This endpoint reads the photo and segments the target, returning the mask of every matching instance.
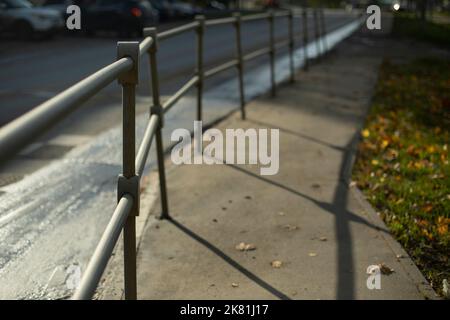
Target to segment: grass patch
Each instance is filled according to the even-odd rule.
[[[439,24],[428,21],[424,21],[407,14],[396,14],[394,18],[393,35],[399,37],[406,37],[428,42],[443,47],[450,48],[450,25]]]
[[[442,294],[442,279],[450,279],[450,265],[449,261],[450,245],[449,227],[450,221],[450,171],[449,160],[450,100],[450,61],[431,59],[421,59],[408,64],[394,65],[386,60],[382,65],[373,103],[365,128],[361,133],[362,140],[358,147],[358,155],[353,172],[353,179],[379,213],[396,238],[404,247],[438,293]]]

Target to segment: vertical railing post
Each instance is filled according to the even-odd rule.
[[[303,26],[302,24],[303,34],[303,43],[304,63],[303,68],[306,72],[308,69],[308,64],[309,66],[308,57],[308,48],[307,50],[308,42],[308,32],[307,9],[305,8],[303,8],[302,13],[302,20]]]
[[[319,24],[318,19],[318,9],[316,8],[313,9],[314,28],[314,33],[316,45],[317,54],[317,58],[319,58],[321,54],[320,41],[319,42],[320,36]]]
[[[321,30],[322,42],[323,52],[326,53],[328,49],[327,47],[326,34],[326,27],[324,14],[324,10],[321,6],[320,11],[320,16]]]
[[[204,42],[205,18],[204,16],[199,15],[194,18],[198,22],[198,26],[196,30],[197,34],[197,68],[196,73],[198,77],[197,90],[197,118],[196,116],[197,121],[202,121],[202,108],[204,84],[203,58]]]
[[[159,83],[157,59],[158,43],[157,32],[156,28],[144,28],[144,37],[151,37],[153,41],[149,49],[149,60],[151,77],[152,97],[153,104],[150,109],[150,115],[158,115],[158,127],[155,133],[156,147],[159,181],[160,188],[161,208],[162,211],[159,219],[170,219],[168,204],[166,182],[164,158],[164,149],[163,144],[162,129],[164,125],[164,112],[161,105]]]
[[[133,198],[133,207],[127,219],[123,230],[124,248],[124,271],[125,299],[130,300],[135,300],[137,296],[136,263],[136,239],[135,220],[139,213],[139,178],[135,172],[135,92],[139,77],[138,73],[139,67],[139,42],[119,42],[118,47],[117,58],[120,59],[127,57],[133,61],[133,66],[129,71],[124,73],[119,76],[118,81],[122,88],[123,120],[123,174],[119,176],[118,183],[118,202],[126,194],[130,194]]]
[[[238,63],[237,67],[238,69],[239,85],[240,99],[241,117],[242,121],[246,119],[245,106],[245,102],[244,79],[244,70],[243,57],[242,46],[241,23],[241,13],[234,13],[235,21],[234,23],[236,35],[236,52]]]
[[[271,92],[272,96],[276,96],[276,88],[275,67],[275,45],[274,26],[275,18],[274,13],[275,12],[271,11],[268,18],[269,20],[269,30],[270,52],[270,65],[271,75],[270,73],[271,79]]]
[[[295,75],[294,54],[295,45],[294,32],[294,14],[292,8],[289,12],[288,21],[289,43],[290,73],[290,81],[291,83],[295,82]]]

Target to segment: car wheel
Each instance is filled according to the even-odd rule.
[[[20,21],[15,25],[15,29],[18,38],[21,40],[28,40],[32,38],[34,30],[32,26],[26,21]]]

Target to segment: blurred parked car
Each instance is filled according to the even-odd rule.
[[[175,16],[174,10],[172,8],[169,1],[165,0],[149,0],[153,8],[158,11],[160,21],[167,21],[173,19]]]
[[[122,35],[129,37],[136,35],[141,35],[144,27],[149,27],[154,26],[158,23],[159,19],[158,13],[147,0],[97,0],[93,4],[82,7],[82,28],[88,35],[92,35],[97,31],[115,31]]]
[[[263,5],[266,9],[273,8],[280,8],[280,1],[278,0],[265,0]]]
[[[218,1],[212,0],[214,1],[210,1],[205,5],[206,9],[213,10],[220,10],[218,11],[226,10],[227,8],[224,4]]]
[[[62,29],[64,25],[64,21],[56,10],[35,7],[29,2],[25,0],[0,0],[0,33],[10,34],[21,39],[29,39],[38,36],[50,36],[56,33]]]
[[[149,0],[152,6],[157,10],[158,10],[161,21],[166,21],[176,19],[193,18],[195,15],[203,13],[201,12],[203,11],[188,3],[174,0]]]
[[[63,19],[67,19],[68,15],[66,12],[68,6],[75,4],[73,0],[46,0],[41,6],[45,8],[52,9],[58,11]]]
[[[213,0],[206,3],[202,11],[204,11],[201,13],[211,18],[215,17],[219,17],[230,14],[229,10],[226,5],[218,1]]]
[[[170,6],[174,13],[174,17],[177,18],[192,18],[197,14],[201,14],[201,10],[188,3],[184,2],[180,2],[175,0],[168,0]]]

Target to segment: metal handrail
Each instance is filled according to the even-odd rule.
[[[290,45],[291,41],[289,38],[288,40],[286,40],[275,43],[275,49],[277,50],[281,49]]]
[[[228,62],[227,62],[220,65],[204,72],[204,77],[207,78],[211,77],[222,72],[237,66],[239,64],[239,60],[233,60]]]
[[[162,40],[170,38],[176,36],[185,32],[193,30],[198,26],[198,22],[194,21],[194,22],[189,23],[172,29],[162,32],[157,35],[159,40]]]
[[[0,128],[0,162],[4,162],[25,146],[38,135],[74,111],[80,105],[112,82],[122,73],[132,68],[133,64],[132,60],[128,58],[123,58],[103,68],[74,85],[52,98],[34,108],[20,117]]]
[[[142,177],[144,170],[149,151],[152,143],[153,138],[156,132],[157,128],[159,124],[159,115],[153,114],[148,121],[146,129],[136,157],[135,164],[136,169],[138,177]]]
[[[198,84],[198,76],[195,76],[191,79],[166,101],[162,105],[164,113],[168,112],[184,95],[191,89]]]
[[[271,50],[269,49],[271,48],[261,48],[263,49],[256,50],[247,54],[243,56],[244,61],[249,61],[257,58],[261,56],[269,54]]]
[[[274,13],[274,17],[278,18],[287,17],[291,14],[291,11],[289,10],[281,10],[283,11],[275,12]]]
[[[147,37],[143,39],[143,40],[139,45],[139,51],[141,56],[147,53],[148,51],[151,47],[154,42],[152,37]]]
[[[128,216],[130,214],[134,199],[130,195],[125,195],[120,200],[97,246],[87,267],[81,282],[72,299],[79,300],[89,299],[94,295],[97,285],[99,282],[108,262]]]
[[[242,16],[242,21],[245,22],[259,20],[267,19],[270,15],[269,13],[265,12],[266,13],[262,13],[251,15]]]
[[[124,265],[125,299],[137,299],[135,218],[139,215],[140,183],[153,139],[155,139],[159,176],[162,212],[160,218],[169,218],[165,173],[162,134],[164,123],[164,115],[184,96],[193,88],[197,86],[197,119],[201,121],[204,80],[234,67],[238,70],[241,108],[241,116],[245,120],[244,62],[266,55],[270,56],[272,94],[276,95],[275,70],[275,53],[282,46],[289,46],[291,81],[294,81],[294,56],[295,36],[293,30],[293,19],[298,16],[292,11],[273,12],[242,16],[238,13],[230,17],[208,20],[201,16],[196,17],[196,21],[184,25],[158,34],[155,28],[145,28],[142,42],[119,42],[117,60],[52,98],[0,129],[0,162],[6,160],[40,133],[75,110],[80,105],[113,81],[117,79],[122,88],[123,118],[123,173],[118,180],[118,204],[88,264],[81,282],[72,299],[88,299],[92,297],[105,269],[122,230],[124,234]],[[197,32],[198,45],[196,74],[168,99],[163,104],[160,100],[159,79],[157,65],[158,40],[164,40],[192,30]],[[205,27],[229,24],[235,26],[236,38],[236,58],[205,71],[203,69],[203,40]],[[150,109],[150,116],[137,155],[135,148],[135,103],[136,87],[139,77],[139,59],[147,53],[149,58],[153,104]],[[266,20],[270,23],[269,47],[244,54],[242,49],[241,28],[242,22]],[[289,17],[289,40],[275,44],[274,29],[274,18]],[[325,23],[322,14],[320,24],[314,9],[316,36],[323,35]],[[305,26],[307,11],[303,10],[302,20]],[[307,39],[305,27],[303,36],[305,48]],[[323,28],[322,32],[318,31],[319,26]]]
[[[234,17],[224,17],[226,18],[221,18],[210,20],[206,20],[205,22],[205,26],[215,26],[219,25],[230,24],[236,21],[236,18]]]

